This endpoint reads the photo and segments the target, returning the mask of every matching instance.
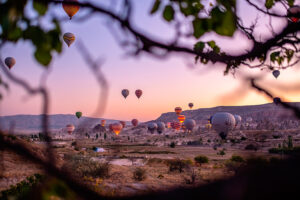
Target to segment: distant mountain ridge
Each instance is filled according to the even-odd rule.
[[[37,132],[41,131],[41,116],[43,115],[15,115],[11,116],[0,116],[0,129],[4,130],[8,130],[11,126],[13,126],[15,131],[23,131],[27,132],[31,131],[33,132]],[[49,126],[50,130],[59,130],[63,128],[68,124],[74,124],[75,126],[83,122],[84,120],[84,125],[87,127],[93,127],[98,124],[100,124],[102,119],[104,119],[104,118],[82,117],[79,120],[75,115],[67,114],[55,114],[53,115],[49,115]],[[105,119],[107,124],[115,122],[119,122],[119,120],[109,119]]]
[[[203,108],[192,110],[184,110],[181,114],[185,115],[186,119],[193,119],[201,123],[205,123],[210,116],[218,112],[228,112],[232,114],[236,114],[241,116],[244,121],[247,117],[251,117],[255,121],[259,121],[267,119],[268,120],[279,121],[283,119],[295,119],[295,118],[292,112],[283,108],[280,106],[273,103],[269,103],[267,104],[258,105],[236,106],[221,106],[209,108]],[[158,118],[155,121],[171,122],[172,121],[177,120],[177,115],[173,112],[167,112],[169,113],[164,113]],[[291,102],[291,104],[300,108],[300,102]]]

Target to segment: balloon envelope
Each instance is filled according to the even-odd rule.
[[[70,46],[75,40],[75,35],[72,33],[68,33],[70,32],[66,33],[63,35],[63,38],[65,42],[68,46],[69,48]]]
[[[135,93],[138,99],[139,98],[141,97],[143,92],[141,91],[143,90],[137,89],[135,92]]]
[[[281,101],[281,99],[279,97],[275,97],[273,100],[273,101],[277,106]]]
[[[70,18],[71,20],[73,16],[77,13],[80,8],[80,6],[78,5],[71,5],[64,2],[77,2],[79,1],[77,0],[64,0],[64,1],[63,3],[62,1],[62,6],[64,10]]]
[[[195,120],[191,119],[186,119],[184,122],[184,126],[185,126],[187,130],[192,131],[194,128],[196,124]]]
[[[126,124],[126,123],[127,122],[123,121],[118,122],[122,125],[122,128],[125,128]]]
[[[300,6],[296,5],[291,7],[288,9],[288,15],[296,15],[300,13]],[[299,17],[293,17],[295,16],[291,17],[293,16],[289,17],[289,21],[290,20],[295,23],[297,23],[299,21]]]
[[[68,124],[66,127],[67,132],[70,134],[75,130],[75,126],[71,124]]]
[[[242,119],[240,115],[234,115],[235,121],[236,122],[235,126],[239,126],[241,123]]]
[[[183,115],[178,115],[178,120],[181,124],[182,123],[185,121],[185,116]]]
[[[176,107],[175,109],[175,113],[178,115],[182,112],[182,108],[180,107]]]
[[[156,123],[149,123],[147,126],[149,131],[153,134],[158,127]]]
[[[192,109],[194,105],[193,103],[189,103],[188,105],[190,109]]]
[[[16,61],[15,59],[11,57],[9,57],[5,58],[5,61],[4,61],[8,68],[10,69],[15,65]]]
[[[234,128],[235,124],[235,119],[233,115],[227,112],[220,112],[215,114],[214,114],[212,118],[212,127],[219,135],[222,139],[226,139],[228,133]]]
[[[278,70],[274,70],[272,73],[275,78],[278,78],[279,74],[280,76],[280,71]]]
[[[106,123],[106,120],[102,119],[104,120],[101,120],[101,126],[103,126],[104,127]]]
[[[166,126],[164,122],[158,122],[157,125],[157,129],[158,133],[161,133],[165,130]]]
[[[76,112],[75,114],[78,119],[81,118],[82,114],[82,112]]]
[[[126,98],[129,94],[129,90],[127,89],[123,89],[121,92],[121,93],[125,99],[126,99]]]
[[[117,135],[120,133],[123,128],[122,124],[119,123],[115,123],[111,125],[113,126],[111,127],[113,132]]]
[[[131,122],[133,126],[137,126],[138,124],[138,120],[136,119],[132,119],[132,121]]]
[[[171,122],[171,127],[176,130],[179,130],[181,127],[181,123],[179,122]]]

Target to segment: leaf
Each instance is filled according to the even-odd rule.
[[[294,53],[294,51],[290,49],[288,49],[287,51],[286,49],[286,53],[285,51],[288,63],[290,62],[293,57]]]
[[[294,6],[294,4],[295,0],[287,0],[288,4],[290,7]]]
[[[211,11],[211,16],[212,16],[211,20],[213,25],[213,29],[217,34],[225,36],[233,36],[234,33],[236,29],[236,19],[235,15],[232,11],[228,10],[224,12],[223,12],[217,7]]]
[[[276,60],[276,59],[280,54],[280,52],[278,51],[274,52],[272,52],[270,56],[271,61],[274,63]]]
[[[161,3],[161,1],[160,0],[156,0],[152,8],[150,13],[153,14],[158,10]]]
[[[38,1],[35,0],[33,3],[33,7],[39,14],[40,15],[45,15],[45,12],[46,14],[48,8],[48,4],[44,2]]]
[[[208,25],[208,21],[207,19],[203,19],[195,18],[193,21],[193,27],[194,31],[193,35],[197,38],[201,37],[203,34],[210,30],[209,23]]]
[[[194,50],[197,52],[202,52],[205,46],[205,43],[200,41],[201,42],[197,42],[194,46]]]
[[[37,61],[41,64],[45,66],[48,66],[51,61],[52,57],[50,53],[50,51],[46,51],[42,49],[37,49],[34,54],[35,57]]]
[[[216,45],[215,41],[210,41],[206,43],[212,48],[214,48]]]
[[[266,0],[265,5],[265,6],[267,9],[271,9],[274,5],[274,0]]]
[[[164,9],[163,13],[163,17],[165,20],[169,22],[173,20],[174,18],[174,10],[172,6],[171,5],[167,5]]]

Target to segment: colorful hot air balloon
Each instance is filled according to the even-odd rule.
[[[175,109],[175,113],[178,115],[182,112],[182,108],[180,107],[176,107]]]
[[[192,131],[194,128],[196,124],[195,120],[191,119],[187,119],[184,121],[184,125],[185,127],[188,131]]]
[[[68,46],[69,48],[71,45],[75,40],[75,35],[72,33],[67,32],[67,34],[66,32],[63,36],[63,38],[65,42]]]
[[[171,122],[167,122],[166,126],[167,128],[171,128]]]
[[[156,123],[149,123],[147,126],[148,129],[151,133],[152,135],[158,127]]]
[[[114,123],[114,125],[113,123],[111,127],[113,132],[117,135],[120,133],[123,128],[122,124],[118,123]]]
[[[185,116],[183,115],[178,115],[178,120],[181,124],[182,123],[185,121]]]
[[[67,132],[70,134],[75,130],[75,126],[71,124],[68,124],[66,127]]]
[[[280,75],[280,71],[278,70],[274,70],[272,73],[275,78],[278,79],[276,78]]]
[[[9,57],[5,58],[5,61],[4,61],[8,68],[10,69],[15,65],[16,61],[15,59],[11,57]]]
[[[171,127],[176,130],[180,130],[181,126],[181,123],[179,122],[171,122]]]
[[[160,134],[165,130],[166,126],[164,122],[158,122],[157,125],[157,132]]]
[[[126,99],[126,98],[129,94],[129,90],[127,89],[123,89],[121,92],[121,93],[125,99]]]
[[[139,98],[141,97],[143,92],[141,91],[143,90],[137,89],[135,92],[135,93],[138,99]]]
[[[82,112],[78,112],[80,111],[76,112],[75,114],[78,119],[81,118],[82,114]]]
[[[131,122],[134,127],[138,125],[138,120],[136,119],[132,119],[132,121]]]
[[[106,120],[102,119],[104,120],[101,120],[101,126],[103,126],[104,127],[106,123]]]
[[[208,123],[209,124],[205,124],[205,128],[209,131],[212,127],[212,124]]]
[[[62,1],[62,6],[64,10],[70,18],[71,20],[73,16],[77,13],[80,8],[80,6],[78,5],[71,5],[64,2],[77,2],[79,1],[77,0],[64,0],[64,1],[63,3]]]
[[[277,106],[281,101],[282,100],[278,97],[275,97],[274,99],[273,97],[273,101]]]
[[[192,109],[194,105],[193,103],[189,103],[188,105],[190,109]]]
[[[299,15],[300,13],[300,6],[296,5],[297,6],[293,6],[288,9],[288,16],[290,16],[289,18],[289,20],[290,20],[295,23],[297,23],[299,21],[299,17],[295,17],[290,15],[294,15]]]
[[[122,128],[125,128],[126,124],[126,123],[127,122],[123,121],[118,122],[122,125]]]
[[[212,127],[219,135],[222,139],[226,139],[228,132],[230,132],[234,128],[236,123],[233,115],[227,112],[220,112],[215,114],[214,114],[212,118]]]

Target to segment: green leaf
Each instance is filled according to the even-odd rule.
[[[213,29],[217,34],[225,36],[233,36],[234,33],[236,29],[236,19],[235,15],[232,11],[228,10],[224,12],[223,12],[217,7],[211,11],[211,16],[212,16],[211,20],[213,24]]]
[[[274,5],[274,0],[266,0],[265,5],[265,6],[267,9],[271,9]]]
[[[175,12],[172,6],[171,5],[167,5],[164,10],[163,13],[163,17],[166,21],[170,22],[171,21],[174,19],[174,12]]]
[[[194,50],[197,52],[202,52],[205,46],[205,43],[200,41],[201,42],[197,42],[194,46]]]
[[[276,60],[276,59],[280,54],[280,52],[278,51],[274,52],[272,52],[270,56],[271,61],[274,63]]]
[[[207,19],[203,19],[195,18],[193,21],[193,27],[194,31],[193,35],[197,38],[199,38],[205,33],[210,30],[210,25],[209,27],[208,21]]]
[[[158,10],[161,3],[161,1],[160,0],[156,0],[152,8],[150,13],[153,14]]]
[[[288,4],[290,7],[294,6],[294,4],[295,0],[287,0]]]
[[[293,57],[294,53],[294,51],[290,49],[288,49],[287,51],[286,49],[286,53],[285,51],[288,63],[290,62]]]
[[[41,64],[45,66],[48,66],[51,61],[52,57],[50,53],[50,51],[46,51],[42,49],[37,49],[34,54],[35,57],[37,61]]]
[[[48,6],[48,4],[44,2],[38,1],[35,0],[33,3],[33,8],[40,14],[38,15],[43,15],[47,12]]]
[[[212,48],[214,48],[216,45],[215,41],[210,41],[206,43]]]

